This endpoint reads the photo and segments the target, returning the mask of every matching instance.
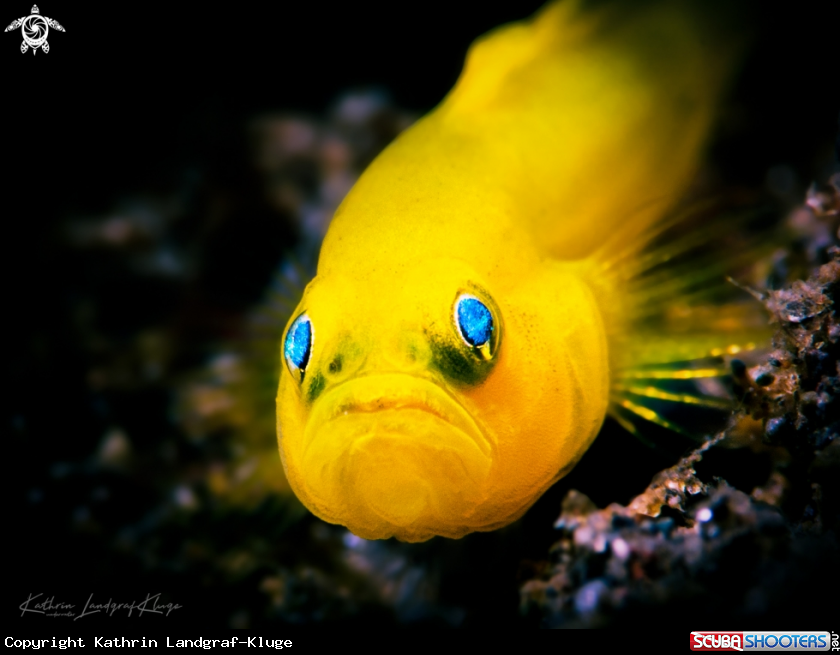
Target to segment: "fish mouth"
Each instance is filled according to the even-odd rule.
[[[495,461],[495,446],[471,415],[452,394],[430,380],[403,373],[378,373],[358,376],[337,385],[319,397],[314,404],[296,453],[286,457],[291,464],[290,481],[306,505],[322,519],[347,526],[351,531],[366,538],[383,538],[396,534],[415,541],[446,533],[453,521],[460,527],[483,503]]]
[[[438,424],[447,435],[459,435],[477,449],[484,458],[493,459],[493,444],[471,415],[453,395],[437,384],[424,378],[402,373],[380,373],[358,376],[343,382],[327,392],[318,400],[305,430],[305,453],[318,438],[320,430],[330,424],[346,424],[351,433],[356,432],[351,425],[377,425],[396,433],[403,429],[410,433],[412,423],[429,422],[433,425]],[[464,448],[467,444],[460,444],[458,448]],[[359,437],[365,431],[359,430]]]

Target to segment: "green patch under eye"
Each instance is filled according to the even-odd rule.
[[[323,391],[326,385],[326,379],[320,372],[316,372],[313,376],[306,392],[306,398],[307,402],[312,403]]]
[[[431,366],[442,374],[448,379],[458,384],[474,385],[483,381],[492,368],[492,364],[474,356],[469,348],[465,345],[461,345],[451,340],[432,338],[430,344],[432,354]]]

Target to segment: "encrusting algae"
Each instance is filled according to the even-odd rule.
[[[608,412],[633,431],[636,419],[673,426],[649,401],[726,405],[720,398],[666,390],[662,382],[725,375],[723,367],[674,364],[741,349],[709,319],[678,335],[653,319],[704,276],[655,269],[696,245],[699,237],[691,235],[651,252],[649,245],[673,220],[674,201],[685,193],[698,166],[723,93],[742,48],[721,37],[691,3],[654,2],[627,9],[584,9],[579,2],[551,2],[531,20],[499,28],[472,44],[461,79],[440,105],[394,141],[367,169],[336,212],[322,247],[318,267],[282,337],[283,366],[277,398],[278,442],[291,489],[314,514],[368,539],[392,537],[413,542],[499,528],[519,518],[552,484],[569,472],[594,440]]]

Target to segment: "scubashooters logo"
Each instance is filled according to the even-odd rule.
[[[830,651],[830,638],[828,632],[766,632],[748,631],[734,632],[696,631],[691,633],[690,650],[695,651]]]
[[[26,53],[29,48],[32,48],[33,56],[40,47],[47,54],[50,47],[47,41],[47,37],[50,27],[58,31],[64,32],[65,30],[58,22],[50,18],[41,15],[36,4],[32,6],[31,15],[17,19],[10,24],[4,31],[7,32],[16,29],[20,26],[23,37],[23,41],[21,45],[21,52]]]

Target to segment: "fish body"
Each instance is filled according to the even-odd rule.
[[[617,277],[605,271],[605,240],[633,253],[688,185],[697,166],[731,67],[734,49],[710,42],[686,3],[644,3],[639,11],[585,11],[575,2],[553,2],[530,20],[502,27],[473,43],[458,83],[438,107],[397,138],[366,170],[338,209],[323,243],[317,271],[283,335],[284,365],[277,395],[278,442],[289,484],[304,504],[323,520],[344,525],[360,537],[421,541],[436,535],[453,537],[502,527],[522,515],[544,491],[572,468],[595,438],[608,411],[618,334],[627,329],[629,310]]]

